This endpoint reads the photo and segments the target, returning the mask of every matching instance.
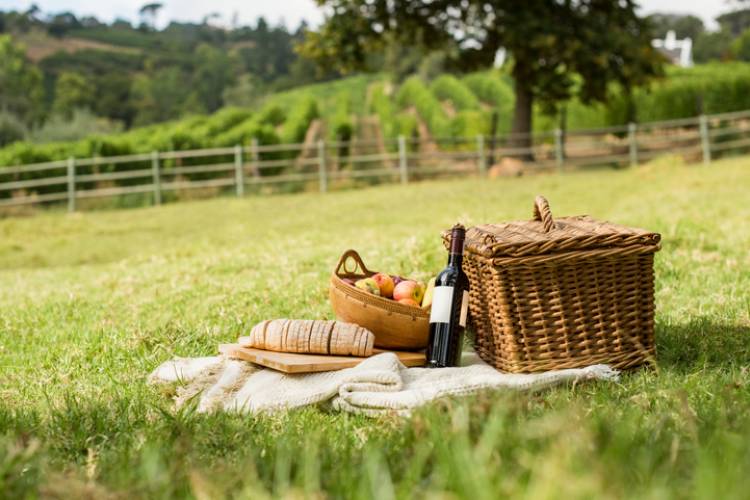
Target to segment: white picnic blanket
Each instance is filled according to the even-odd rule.
[[[486,390],[536,391],[566,382],[596,379],[605,380],[617,379],[619,373],[605,365],[595,365],[580,369],[570,369],[533,374],[513,374],[501,373],[483,362],[473,353],[464,353],[461,367],[436,369],[422,368],[406,368],[393,353],[384,353],[368,358],[355,367],[338,371],[290,375],[247,362],[221,357],[179,358],[163,363],[148,378],[152,384],[179,383],[175,399],[177,407],[196,399],[198,411],[205,412],[222,410],[255,413],[269,412],[325,403],[337,410],[374,416],[388,413],[409,414],[412,409],[441,397],[467,395]]]

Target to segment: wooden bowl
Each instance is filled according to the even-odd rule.
[[[342,280],[346,278],[356,280],[372,276],[377,273],[368,270],[357,252],[349,249],[343,254],[330,278],[329,296],[333,310],[338,320],[357,324],[371,331],[375,337],[374,346],[381,349],[398,350],[415,350],[424,349],[427,345],[429,333],[429,310],[399,303],[393,300],[377,296],[355,287]],[[347,265],[354,265],[350,269]]]

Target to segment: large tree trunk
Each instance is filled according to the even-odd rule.
[[[532,131],[532,112],[533,96],[531,91],[518,79],[516,79],[515,86],[515,105],[512,126],[510,144],[512,148],[531,148],[532,144],[531,129]],[[526,160],[533,160],[533,156],[530,150],[524,151],[514,152],[513,156]]]

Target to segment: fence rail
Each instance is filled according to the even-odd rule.
[[[204,189],[210,195],[233,191],[237,197],[271,188],[315,189],[321,192],[377,182],[409,182],[438,176],[459,175],[513,175],[523,171],[565,170],[598,166],[631,166],[665,154],[681,154],[687,161],[709,163],[720,156],[750,153],[750,110],[665,121],[579,130],[477,137],[368,139],[347,141],[319,141],[315,143],[263,145],[254,140],[248,145],[195,150],[165,151],[105,157],[71,158],[41,163],[0,167],[0,208],[66,202],[70,212],[80,208],[79,201],[127,195],[148,195],[154,204],[160,204],[175,193]],[[518,146],[521,139],[530,139],[530,146]]]

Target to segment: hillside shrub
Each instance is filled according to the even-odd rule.
[[[394,130],[396,133],[394,137],[401,135],[407,138],[414,138],[418,137],[418,128],[417,119],[413,114],[403,112],[395,115],[395,126]]]
[[[319,112],[316,100],[306,95],[301,101],[295,104],[291,109],[286,121],[283,123],[280,137],[283,143],[299,143],[303,142],[308,128],[311,122],[319,116]]]
[[[431,134],[435,137],[446,137],[450,136],[450,121],[446,113],[441,104],[429,90],[421,79],[417,77],[410,77],[401,86],[398,91],[396,98],[399,105],[403,108],[414,107],[420,117],[427,125]]]
[[[249,145],[253,138],[257,139],[260,144],[274,144],[280,142],[279,136],[275,130],[286,119],[286,114],[281,106],[275,103],[267,103],[261,110],[254,114],[247,110],[237,110],[225,118],[224,126],[234,122],[231,126],[226,127],[223,131],[210,138],[211,146],[226,147],[237,145]]]
[[[712,114],[750,109],[750,64],[736,63],[723,63],[697,66],[693,68],[671,70],[668,77],[647,88],[639,89],[634,92],[633,99],[638,122],[658,121],[691,117],[702,113]],[[611,99],[607,106],[608,123],[612,125],[627,123],[627,102],[624,96],[619,95]]]
[[[742,34],[733,41],[731,45],[731,52],[733,57],[737,60],[746,62],[750,61],[750,30],[745,30]]]
[[[452,119],[450,124],[452,137],[461,138],[472,138],[478,135],[488,135],[490,126],[490,117],[489,113],[484,112],[477,110],[466,110],[460,112]]]
[[[329,120],[328,127],[327,125],[329,139],[341,141],[348,141],[352,138],[354,131],[354,123],[352,117],[350,95],[348,91],[342,91],[334,97],[331,107],[333,109],[333,113]]]
[[[70,117],[65,117],[61,115],[54,115],[46,120],[44,124],[30,133],[31,142],[42,143],[64,141],[78,141],[94,135],[103,135],[116,134],[122,130],[122,123],[95,116],[91,111],[83,109],[75,109]]]
[[[464,78],[464,82],[467,86],[481,102],[497,111],[498,115],[498,131],[504,133],[509,131],[514,104],[514,94],[511,86],[495,72],[483,72],[470,75]]]
[[[396,110],[390,96],[386,94],[386,82],[377,82],[372,85],[369,95],[369,113],[374,114],[378,117],[380,123],[382,136],[386,138],[392,138],[398,136],[398,126],[396,122]]]
[[[258,122],[276,127],[284,123],[287,117],[287,113],[285,111],[283,106],[279,103],[269,102],[262,108],[258,114]]]
[[[249,145],[254,137],[259,143],[266,144],[270,136],[273,135],[273,140],[269,143],[274,143],[278,142],[278,137],[272,125],[264,124],[260,118],[260,115],[255,115],[213,138],[212,145],[219,147],[228,147],[236,145]]]
[[[457,111],[471,110],[475,110],[479,108],[479,101],[466,84],[451,75],[445,74],[434,80],[431,84],[430,89],[437,98],[442,101],[450,101]]]
[[[196,132],[202,135],[202,139],[209,143],[213,137],[221,133],[246,120],[252,116],[252,110],[233,107],[228,107],[220,110],[210,116]]]

